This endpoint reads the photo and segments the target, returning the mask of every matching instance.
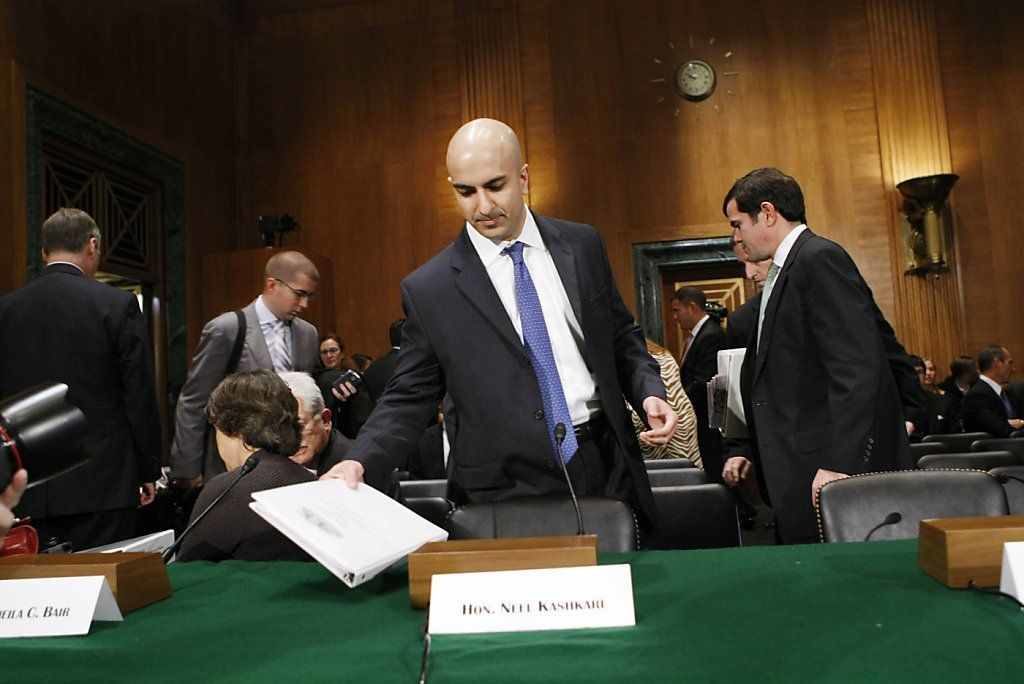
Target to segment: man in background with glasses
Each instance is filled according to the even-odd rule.
[[[225,470],[209,437],[205,408],[211,392],[226,376],[235,372],[262,369],[284,372],[294,371],[311,372],[316,368],[319,351],[319,339],[316,327],[299,317],[315,296],[320,277],[318,270],[310,259],[297,251],[286,251],[273,255],[265,265],[262,293],[240,312],[226,312],[208,322],[203,328],[188,376],[177,403],[174,439],[170,453],[171,480],[174,486],[190,490],[201,485],[204,480]]]

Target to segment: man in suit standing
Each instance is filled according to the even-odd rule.
[[[406,461],[446,391],[458,417],[449,464],[451,490],[457,501],[481,502],[568,492],[559,462],[565,463],[577,495],[616,497],[634,504],[649,522],[655,517],[654,503],[638,443],[623,402],[624,395],[650,426],[640,438],[661,444],[671,438],[677,419],[667,403],[658,365],[647,352],[642,335],[619,295],[601,237],[592,227],[533,214],[522,201],[530,180],[516,135],[505,123],[481,118],[462,126],[449,143],[447,158],[449,181],[466,222],[457,240],[405,279],[401,286],[406,321],[395,375],[357,440],[350,457],[327,474],[354,486],[363,478],[379,487],[394,463]]]
[[[380,357],[373,362],[363,375],[364,384],[373,402],[376,403],[383,394],[386,386],[394,372],[401,344],[402,334],[405,319],[398,319],[389,325],[389,339],[391,347],[388,353]]]
[[[1019,407],[1015,406],[1005,389],[1013,372],[1014,361],[1008,349],[999,345],[989,345],[978,356],[979,379],[965,395],[962,406],[963,425],[967,432],[986,432],[996,437],[1004,438],[1010,436],[1013,431],[1024,429],[1024,422],[1021,418]]]
[[[680,377],[683,388],[693,406],[697,421],[698,446],[709,482],[721,482],[722,460],[722,438],[718,429],[710,427],[706,385],[717,373],[717,354],[719,350],[727,348],[726,336],[717,322],[705,312],[706,294],[698,288],[686,286],[676,290],[671,305],[674,319],[682,328],[686,335],[680,365]]]
[[[211,391],[228,375],[235,372],[263,369],[281,372],[294,371],[312,372],[316,368],[319,356],[318,333],[314,326],[298,317],[315,295],[319,282],[319,273],[312,261],[297,251],[284,251],[271,256],[265,267],[262,293],[242,310],[245,328],[244,337],[240,337],[240,325],[236,312],[224,313],[204,325],[189,373],[177,403],[174,439],[170,456],[172,485],[183,490],[199,487],[204,480],[225,471],[210,437],[205,410]],[[237,359],[233,358],[237,343],[241,343]]]
[[[18,510],[21,516],[31,516],[43,542],[51,540],[70,541],[77,550],[135,536],[138,507],[153,501],[154,482],[159,475],[161,442],[150,346],[145,318],[134,295],[94,280],[101,259],[100,231],[91,217],[81,210],[64,208],[51,215],[42,226],[41,243],[46,266],[41,276],[0,300],[0,396],[7,396],[41,383],[60,382],[69,385],[67,400],[82,410],[89,424],[81,446],[90,460],[72,472],[27,491]]]
[[[754,461],[761,468],[776,517],[778,534],[784,543],[804,543],[818,540],[813,498],[823,484],[852,474],[910,466],[909,447],[899,394],[890,369],[871,291],[847,253],[835,243],[812,233],[806,226],[803,194],[797,182],[776,169],[758,169],[737,180],[726,196],[722,206],[736,237],[753,260],[773,258],[761,299],[758,326],[747,349],[741,380],[750,439],[746,454],[728,458],[723,475],[732,484],[745,477]]]

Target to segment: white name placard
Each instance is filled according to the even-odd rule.
[[[457,634],[635,626],[635,616],[630,565],[616,565],[434,575],[432,579],[429,624],[430,634]]]
[[[92,621],[119,621],[123,619],[105,576],[0,580],[0,638],[75,635],[88,634]]]
[[[1024,542],[1005,542],[1003,548],[1003,554],[1000,587],[1001,592],[1014,596],[1019,601],[1024,601]]]

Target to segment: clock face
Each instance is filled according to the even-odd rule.
[[[714,69],[706,62],[699,60],[691,60],[683,63],[678,66],[675,73],[675,81],[677,92],[683,97],[692,101],[697,101],[705,99],[711,95],[715,87],[716,79]]]

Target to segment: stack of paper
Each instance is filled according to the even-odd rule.
[[[447,540],[448,533],[382,493],[364,484],[352,490],[339,480],[320,480],[253,493],[252,509],[350,587],[354,587],[366,581],[426,543]]]

